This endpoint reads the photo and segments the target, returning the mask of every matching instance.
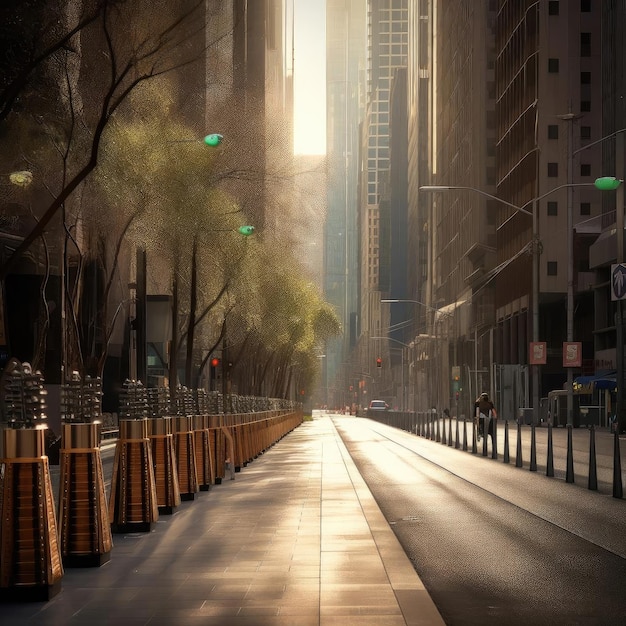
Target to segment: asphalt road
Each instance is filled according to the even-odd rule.
[[[333,419],[353,459],[448,625],[575,625],[624,626],[626,622],[626,501],[586,488],[586,479],[570,485],[559,477],[553,478],[511,464],[466,452],[365,419],[338,416]]]

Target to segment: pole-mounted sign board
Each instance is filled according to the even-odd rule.
[[[626,263],[620,263],[611,265],[611,301],[626,300]]]

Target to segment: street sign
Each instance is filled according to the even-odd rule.
[[[530,342],[530,357],[529,359],[530,365],[545,365],[547,361],[547,342]]]
[[[582,342],[563,342],[563,367],[581,367],[582,363]]]
[[[626,263],[620,263],[611,265],[611,301],[626,300]]]

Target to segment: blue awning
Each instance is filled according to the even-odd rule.
[[[577,386],[586,387],[590,386],[599,390],[615,390],[617,386],[616,379],[616,372],[608,372],[603,374],[599,374],[592,376],[580,376],[574,379],[574,385]]]

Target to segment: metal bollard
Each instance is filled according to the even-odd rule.
[[[472,454],[477,454],[477,425],[475,419],[472,423]]]
[[[566,478],[566,483],[575,483],[573,458],[572,425],[567,425],[568,434],[567,439],[567,455]]]
[[[497,435],[497,419],[491,418],[492,432],[492,458],[497,460],[498,456]]]
[[[622,484],[621,469],[620,448],[618,432],[616,428],[614,435],[614,459],[613,482],[613,497],[622,499],[623,495],[623,489]]]
[[[595,444],[595,429],[593,423],[590,428],[590,438],[589,461],[588,484],[588,490],[598,490],[597,475],[596,453]]]
[[[463,420],[463,444],[462,448],[464,452],[468,450],[467,431],[467,423],[465,417]]]
[[[504,426],[504,444],[503,463],[510,463],[509,442],[509,424],[507,419]]]
[[[529,471],[537,471],[536,448],[536,427],[534,423],[531,426],[531,445],[530,458],[530,462]]]
[[[517,434],[516,457],[516,467],[523,467],[522,450],[521,427],[521,422],[518,418],[517,425]]]
[[[485,456],[484,457],[488,456],[488,429],[489,431],[488,424],[488,419],[490,418],[485,418],[484,423],[483,431],[483,435],[482,456]]]
[[[551,422],[548,426],[548,432],[547,453],[546,476],[550,477],[554,477],[554,467],[553,444],[553,440],[552,425]]]

